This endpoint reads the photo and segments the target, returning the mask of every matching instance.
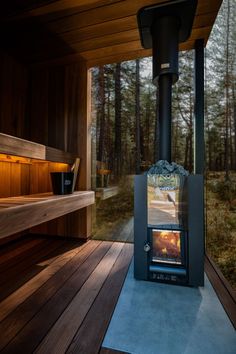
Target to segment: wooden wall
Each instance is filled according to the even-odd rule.
[[[28,117],[27,112],[28,96],[29,72],[26,67],[19,63],[7,54],[0,51],[0,132],[20,137],[28,137]]]
[[[91,189],[91,148],[90,131],[91,127],[90,116],[90,92],[91,88],[90,84],[91,80],[90,74],[85,65],[74,64],[70,65],[41,69],[33,69],[31,77],[32,96],[30,110],[31,121],[30,130],[30,134],[31,140],[67,151],[75,153],[81,158],[81,162],[78,181],[78,187],[81,191]],[[88,207],[64,217],[65,221],[62,223],[65,227],[63,228],[60,221],[60,227],[56,234],[73,236],[88,237],[91,235],[91,207]],[[50,228],[49,233],[52,233],[54,229]],[[38,232],[42,232],[37,228]]]
[[[90,100],[90,76],[85,65],[78,64],[58,66],[47,68],[28,68],[18,62],[5,53],[0,53],[0,132],[12,135],[70,152],[74,153],[81,158],[81,162],[78,181],[78,189],[86,190],[91,188],[90,179],[90,168],[91,164],[90,155]],[[48,176],[51,169],[57,169],[56,164],[37,164],[31,165],[0,162],[0,197],[49,191],[51,188]],[[91,235],[91,208],[88,207],[34,229],[33,232],[42,232],[57,235],[87,238]]]

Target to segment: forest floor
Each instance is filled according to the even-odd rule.
[[[206,218],[207,222],[206,245],[207,252],[220,269],[233,288],[236,289],[236,212],[236,173],[230,173],[230,180],[225,183],[224,173],[220,172],[217,172],[208,174],[206,186]]]

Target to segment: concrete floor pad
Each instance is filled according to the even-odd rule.
[[[205,275],[205,288],[194,288],[142,281],[135,280],[133,276],[133,262],[130,268],[117,305],[105,338],[102,346],[135,354],[236,354],[236,333],[209,281]]]

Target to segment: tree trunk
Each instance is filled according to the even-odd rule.
[[[189,133],[186,137],[185,151],[184,166],[185,169],[188,169],[188,165],[189,149]]]
[[[145,147],[144,156],[144,160],[149,161],[151,160],[150,153],[150,114],[151,116],[150,107],[150,89],[148,94],[146,102],[145,119]]]
[[[158,150],[159,134],[158,120],[159,104],[159,92],[157,88],[156,90],[156,107],[155,124],[154,141],[154,162],[157,162],[158,160],[159,154]]]
[[[119,177],[121,174],[121,122],[121,64],[117,62],[115,70],[115,144],[114,148],[115,162],[115,174]]]
[[[225,179],[229,181],[229,25],[230,5],[230,1],[228,0],[227,9],[227,16],[226,37],[226,68],[225,89],[226,103],[225,116],[225,166]]]
[[[235,87],[233,84],[232,94],[233,92],[233,113],[234,129],[234,169],[236,172],[236,100],[235,91]]]
[[[107,93],[107,111],[106,116],[107,114],[106,125],[106,143],[107,157],[108,169],[112,170],[113,168],[113,148],[111,134],[112,134],[111,123],[111,115],[110,111],[111,105],[111,101],[110,96],[111,98],[110,85],[110,81],[107,77],[107,85],[106,89]]]
[[[104,67],[102,66],[100,67],[99,68],[99,76],[98,80],[99,86],[98,91],[99,89],[99,98],[98,96],[99,102],[99,113],[98,111],[99,119],[99,138],[98,147],[97,160],[99,161],[103,161],[104,151],[105,128],[105,93],[104,74]]]
[[[135,152],[135,172],[136,174],[140,174],[141,155],[140,144],[140,62],[138,58],[136,61],[136,76],[135,95],[135,143],[136,147]]]

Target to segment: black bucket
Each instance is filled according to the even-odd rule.
[[[51,172],[51,178],[52,184],[53,194],[61,195],[68,194],[72,194],[72,192],[74,173],[72,172]]]

